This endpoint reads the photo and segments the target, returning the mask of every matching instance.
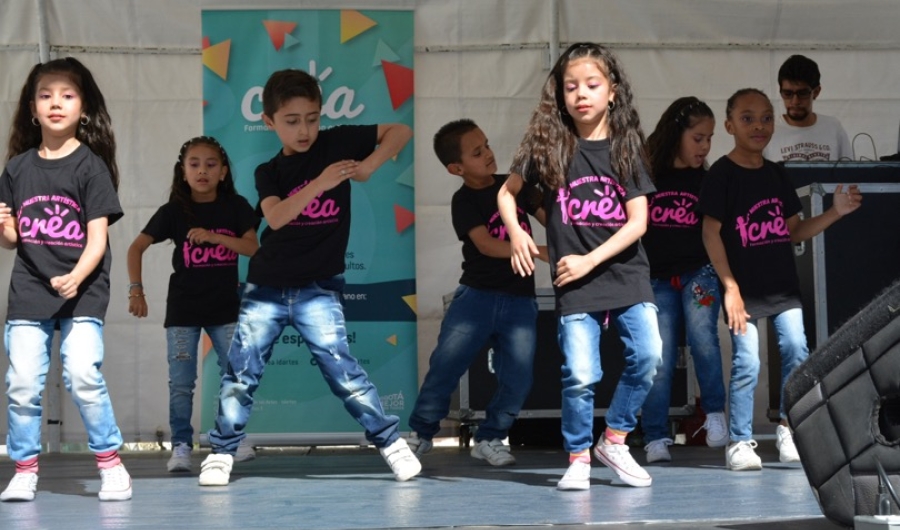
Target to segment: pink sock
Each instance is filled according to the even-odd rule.
[[[120,464],[121,460],[117,451],[113,450],[102,453],[96,453],[95,456],[98,468],[103,469],[108,469],[116,466]]]
[[[24,461],[16,461],[16,473],[38,473],[39,468],[38,463],[38,457],[36,456],[32,458]]]
[[[612,429],[607,427],[604,433],[604,438],[613,444],[624,444],[626,437],[628,433]]]
[[[590,464],[591,460],[589,450],[586,449],[578,453],[570,453],[569,460],[570,464],[577,461]]]

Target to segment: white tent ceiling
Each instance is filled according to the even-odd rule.
[[[154,440],[157,428],[167,429],[165,342],[161,319],[166,296],[162,287],[148,296],[154,315],[138,322],[127,314],[125,254],[128,245],[167,194],[174,156],[183,140],[202,132],[201,11],[205,9],[277,8],[304,9],[415,9],[415,150],[419,344],[423,367],[435,342],[442,309],[441,295],[455,288],[460,269],[459,245],[449,222],[449,200],[459,181],[445,172],[431,152],[431,136],[444,122],[462,117],[474,117],[492,140],[501,169],[507,166],[538,95],[555,48],[576,41],[598,41],[616,49],[630,77],[645,130],[651,130],[663,109],[678,96],[695,95],[707,101],[721,118],[726,98],[738,88],[753,86],[775,96],[777,68],[788,55],[802,52],[820,63],[824,88],[815,110],[839,117],[853,141],[858,160],[897,152],[900,112],[900,10],[894,0],[671,0],[442,0],[298,1],[268,0],[261,6],[246,0],[0,0],[0,130],[7,131],[23,80],[43,49],[52,56],[76,55],[91,68],[106,97],[116,130],[122,185],[119,193],[127,216],[110,230],[114,258],[112,299],[107,320],[107,375],[121,426],[128,442]],[[163,287],[169,273],[169,249],[160,248],[145,254],[146,283]],[[710,158],[724,154],[732,143],[719,122]],[[64,423],[62,439],[83,439],[79,420]],[[7,279],[14,255],[0,252],[0,278]],[[538,274],[539,285],[550,285],[545,270]],[[0,289],[0,311],[5,311],[5,289]],[[0,415],[0,432],[5,431],[5,410]],[[77,418],[73,410],[64,409],[64,417]]]

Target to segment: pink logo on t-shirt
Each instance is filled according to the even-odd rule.
[[[490,218],[487,224],[487,228],[491,236],[496,239],[504,241],[509,241],[508,233],[506,227],[502,221],[499,212],[495,212]],[[525,219],[526,212],[521,208],[517,207],[517,216],[520,226],[527,234],[532,235],[532,232],[528,223],[527,223]]]
[[[735,228],[739,233],[743,247],[766,245],[786,242],[790,242],[790,231],[783,213],[783,205],[780,199],[772,197],[759,202],[749,209],[746,215],[737,217]]]
[[[53,246],[66,246],[83,248],[86,237],[83,226],[77,214],[82,210],[75,201],[68,197],[53,195],[39,195],[31,198],[23,202],[18,212],[18,228],[20,240],[25,243]]]
[[[652,199],[649,209],[650,224],[654,226],[673,228],[690,228],[698,225],[699,219],[695,208],[698,199],[696,195],[685,191],[670,191],[656,194]]]
[[[186,239],[183,244],[182,252],[186,269],[187,268],[232,266],[237,263],[238,256],[237,252],[233,251],[222,245],[210,245],[204,244],[196,245],[192,245],[190,241]],[[223,234],[233,237],[237,237],[232,231],[225,229],[208,229],[209,232]]]
[[[300,226],[304,226],[333,223],[338,222],[337,218],[341,210],[337,205],[334,199],[323,199],[324,191],[312,199],[303,210],[300,215],[289,223],[291,225]],[[288,197],[292,196],[308,185],[310,181],[306,181],[289,192]],[[301,217],[307,218],[305,221]]]
[[[557,201],[560,205],[563,224],[570,224],[574,226],[594,226],[617,227],[623,226],[627,218],[621,199],[626,196],[626,191],[615,179],[605,176],[586,176],[573,181],[566,187],[561,187],[558,192]],[[590,185],[589,193],[583,193],[580,189],[577,195],[573,193],[575,189],[584,185]]]

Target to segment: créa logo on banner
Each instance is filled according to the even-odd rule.
[[[339,86],[326,95],[323,90],[323,103],[321,115],[329,119],[354,118],[365,110],[365,104],[354,105],[355,90],[347,86]],[[241,106],[241,112],[244,119],[250,122],[258,122],[262,120],[262,102],[263,86],[254,86],[247,91],[242,99]],[[317,66],[315,60],[310,60],[308,72],[323,83],[333,72],[332,66],[326,67],[320,74],[316,74]],[[245,125],[244,130],[251,132],[268,130],[264,125]],[[253,110],[254,106],[260,109],[258,112]]]

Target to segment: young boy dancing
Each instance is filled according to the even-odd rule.
[[[398,481],[406,481],[421,472],[421,465],[398,432],[399,417],[385,415],[377,390],[349,350],[342,304],[344,260],[350,232],[351,180],[364,182],[386,161],[397,154],[413,136],[410,128],[401,124],[338,126],[320,131],[322,96],[316,80],[304,71],[290,69],[274,72],[263,89],[263,121],[276,133],[283,146],[276,156],[256,169],[255,180],[262,212],[269,226],[262,232],[259,251],[251,258],[237,326],[229,352],[229,366],[221,382],[215,427],[208,433],[213,452],[203,461],[199,478],[200,486],[222,486],[228,484],[233,461],[251,411],[253,398],[276,340],[288,324],[294,327],[305,341],[332,392],[342,400],[347,411],[364,427],[367,440],[379,449]]]

